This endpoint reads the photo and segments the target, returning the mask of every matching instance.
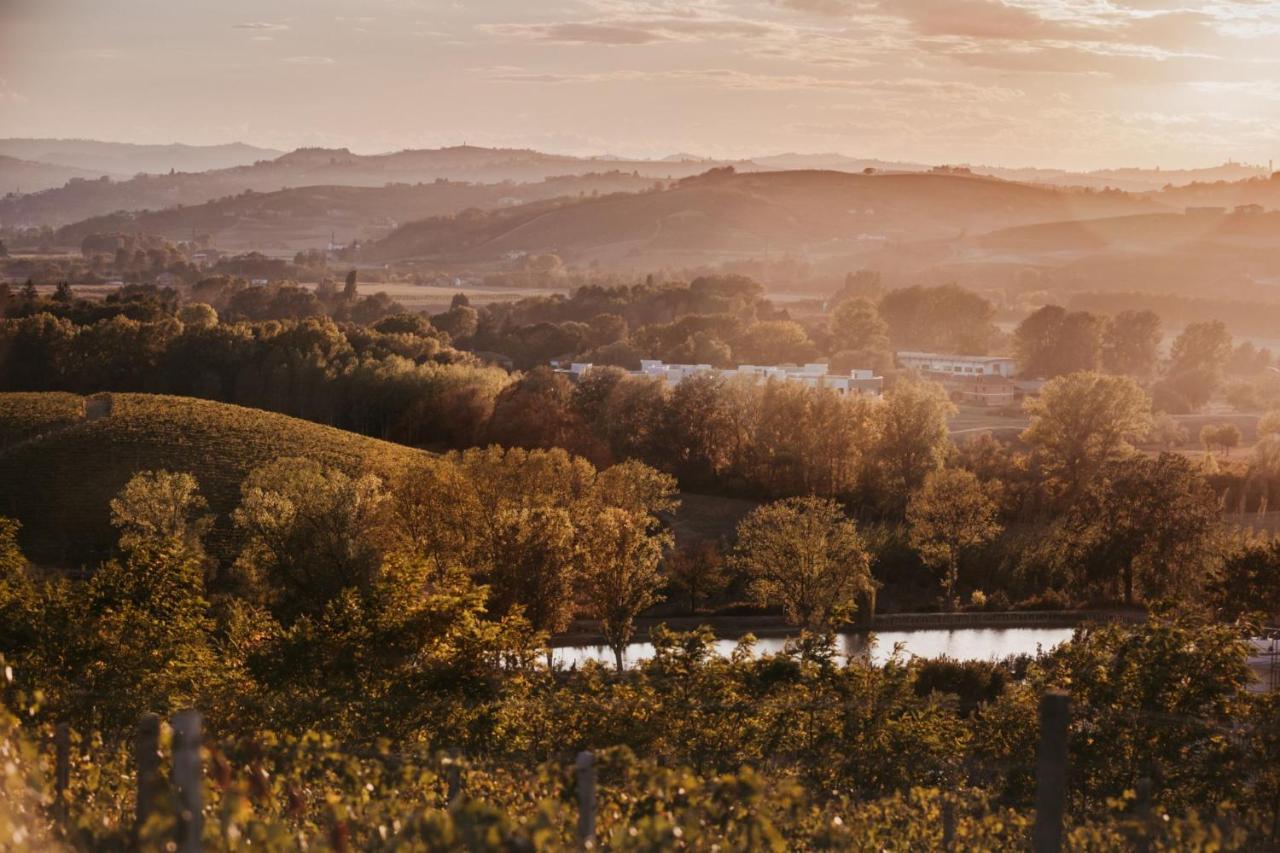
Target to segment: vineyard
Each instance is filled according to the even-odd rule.
[[[829,643],[812,637],[777,655],[712,657],[709,632],[654,631],[657,657],[621,674],[591,663],[579,671],[549,670],[530,661],[491,670],[491,692],[461,685],[397,699],[394,707],[371,706],[358,695],[375,684],[349,684],[339,694],[308,691],[309,700],[358,725],[340,737],[288,723],[249,725],[244,716],[256,699],[228,694],[202,709],[143,715],[131,726],[96,731],[71,724],[30,685],[42,679],[0,664],[0,831],[24,847],[87,849],[573,850],[589,847],[612,850],[1271,850],[1280,838],[1280,694],[1250,694],[1244,646],[1233,629],[1157,619],[1148,624],[1084,627],[1068,645],[1034,659],[995,664],[894,660],[882,667],[836,658]],[[373,722],[386,712],[433,722],[391,739]],[[328,662],[336,680],[345,663]]]
[[[20,393],[0,395],[0,514],[23,522],[23,547],[35,560],[73,565],[106,555],[115,541],[106,505],[136,471],[155,468],[195,474],[217,520],[209,546],[216,553],[226,545],[225,517],[238,501],[240,485],[249,471],[267,461],[283,457],[306,457],[349,472],[395,472],[421,456],[416,450],[278,414],[200,399],[138,394],[110,394],[88,399],[62,393]],[[101,401],[107,409],[99,419],[85,419],[85,401]]]

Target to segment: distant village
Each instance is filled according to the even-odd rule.
[[[1027,395],[1037,393],[1042,382],[1016,379],[1016,364],[1013,358],[997,356],[956,355],[927,352],[901,351],[894,354],[899,367],[940,383],[954,400],[968,405],[994,407],[1012,405]],[[638,370],[627,371],[630,375],[655,378],[673,387],[690,378],[710,375],[728,379],[744,377],[757,382],[777,381],[801,384],[810,388],[827,388],[842,396],[880,397],[884,389],[884,378],[870,369],[853,369],[846,373],[831,373],[827,363],[765,365],[743,364],[733,368],[717,368],[709,364],[669,364],[657,359],[642,359]],[[557,371],[577,382],[598,366],[589,362],[570,362],[554,366]]]

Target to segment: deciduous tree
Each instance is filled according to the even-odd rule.
[[[942,581],[948,610],[956,609],[960,559],[968,551],[986,544],[999,534],[1001,526],[997,520],[997,507],[975,475],[964,469],[944,469],[931,473],[918,491],[913,494],[907,508],[907,521],[910,529],[909,540],[924,562],[942,573]]]
[[[1047,477],[1050,491],[1068,495],[1079,494],[1093,479],[1105,463],[1132,453],[1131,441],[1147,434],[1151,427],[1150,399],[1131,378],[1083,372],[1057,378],[1044,385],[1039,396],[1028,400],[1024,407],[1031,417],[1031,424],[1021,435],[1031,446]]]
[[[598,620],[606,643],[614,653],[617,670],[622,671],[624,651],[635,635],[635,617],[657,601],[662,581],[659,565],[663,551],[670,541],[666,534],[654,533],[643,519],[622,509],[607,507],[586,522],[579,534],[579,549],[581,592],[588,611]]]
[[[860,597],[874,590],[867,547],[856,526],[832,499],[796,496],[756,508],[738,526],[734,561],[751,580],[751,591],[762,605],[781,604],[789,623],[817,632],[828,632],[854,615]]]

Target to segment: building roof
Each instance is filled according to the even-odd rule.
[[[911,351],[899,351],[895,354],[899,358],[931,359],[942,360],[958,360],[982,363],[1009,362],[1015,361],[1011,356],[983,356]]]

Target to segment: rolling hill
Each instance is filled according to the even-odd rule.
[[[121,212],[91,218],[59,228],[53,240],[59,246],[78,247],[85,236],[95,233],[147,233],[175,240],[190,239],[193,234],[210,235],[213,245],[223,250],[297,250],[324,246],[334,235],[341,243],[383,237],[401,223],[427,217],[452,214],[470,208],[495,208],[560,196],[637,191],[651,187],[652,180],[615,172],[555,178],[528,184],[484,184],[444,181],[421,184],[395,184],[382,187],[314,186],[260,193],[251,191],[201,204],[153,211]]]
[[[190,472],[196,477],[217,521],[208,541],[211,552],[226,557],[231,541],[228,515],[238,502],[240,482],[256,466],[284,456],[306,456],[350,472],[369,471],[386,474],[404,469],[421,451],[282,415],[199,399],[141,394],[102,394],[85,398],[59,393],[0,393],[0,514],[22,521],[21,541],[28,556],[40,563],[73,567],[97,560],[109,553],[116,538],[109,521],[108,502],[135,472],[152,469]]]
[[[1051,251],[1081,251],[1107,249],[1142,251],[1164,251],[1182,249],[1202,251],[1225,245],[1239,247],[1251,245],[1261,248],[1271,247],[1280,237],[1280,213],[1212,215],[1173,213],[1148,214],[1035,224],[1003,229],[983,236],[976,242],[987,248]]]
[[[98,177],[100,173],[95,173],[79,168],[21,159],[0,154],[0,194],[13,193],[30,193],[64,185],[73,178],[86,179]]]
[[[962,174],[928,173],[851,174],[832,170],[746,173],[716,172],[685,179],[665,190],[554,203],[536,203],[467,218],[438,218],[405,225],[366,250],[370,261],[422,257],[482,262],[514,253],[554,252],[575,263],[596,261],[610,266],[639,268],[669,263],[701,263],[787,252],[813,257],[862,254],[892,244],[926,240],[959,240],[969,234],[1034,223],[1156,212],[1164,209],[1159,203],[1116,192],[1074,192]]]
[[[953,243],[946,252],[931,252],[928,246],[915,246],[917,263],[929,263],[931,281],[954,281],[966,286],[1001,286],[1050,294],[1064,302],[1070,293],[1105,293],[1144,292],[1150,296],[1212,296],[1217,300],[1275,303],[1280,297],[1280,213],[1185,214],[1164,212],[1029,224],[1001,229]]]

